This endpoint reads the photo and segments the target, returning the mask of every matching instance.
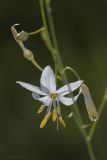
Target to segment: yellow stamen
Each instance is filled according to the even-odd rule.
[[[47,121],[47,120],[46,116],[42,121],[40,125],[40,128],[42,128],[46,125]]]
[[[52,113],[51,111],[47,116],[45,116],[40,125],[40,128],[43,128],[46,124]]]
[[[46,117],[47,117],[47,121],[49,119],[52,113],[51,111]]]
[[[57,118],[57,113],[56,109],[54,109],[52,115],[52,121],[55,122]]]
[[[37,112],[39,114],[44,110],[45,106],[46,105],[41,105],[41,106]]]
[[[63,127],[66,127],[66,125],[62,117],[60,115],[59,120],[59,121]]]

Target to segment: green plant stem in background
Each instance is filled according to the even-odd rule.
[[[96,160],[94,154],[91,144],[91,143],[87,137],[87,133],[82,129],[81,124],[80,125],[75,115],[73,115],[74,117],[74,119],[82,136],[86,144],[87,149],[90,157],[90,160]]]
[[[104,109],[105,105],[107,101],[107,87],[104,93],[103,99],[100,105],[98,113],[99,113],[99,118],[100,120],[100,117]],[[99,120],[97,120],[96,123],[95,121],[91,127],[90,132],[89,130],[89,135],[88,138],[90,142],[94,134],[96,128]]]
[[[67,83],[68,82],[67,77],[65,73],[64,74],[62,73],[63,67],[62,60],[61,60],[59,52],[57,43],[56,38],[55,32],[54,25],[52,17],[50,3],[47,3],[47,0],[45,1],[46,9],[48,17],[49,24],[51,35],[51,37],[50,39],[50,37],[49,32],[47,26],[45,15],[43,3],[43,0],[39,0],[41,12],[42,16],[43,24],[45,28],[46,33],[48,40],[48,47],[50,50],[52,54],[55,64],[56,68],[57,66],[58,71],[61,76],[63,81],[65,82],[63,83]],[[87,134],[85,130],[85,129],[82,128],[83,122],[81,115],[76,104],[74,106],[74,116],[73,116],[76,123],[80,131],[80,132],[84,139],[88,150],[89,155],[91,160],[95,160],[94,151],[93,153],[92,147],[90,142],[87,138]],[[52,40],[52,44],[51,42],[51,38],[53,39]]]
[[[52,9],[50,5],[51,1],[48,3],[47,4],[47,0],[45,0],[46,9],[49,23],[50,31],[52,39],[52,43],[55,49],[57,49],[58,53],[59,51],[57,43],[56,35],[55,31],[54,26],[52,15]]]

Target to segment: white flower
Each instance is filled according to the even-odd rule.
[[[47,108],[46,114],[40,125],[40,128],[43,128],[47,122],[51,115],[52,115],[52,119],[54,122],[57,121],[57,130],[58,128],[58,122],[60,122],[64,127],[66,126],[64,121],[61,115],[60,107],[59,102],[67,106],[69,106],[76,102],[81,92],[81,89],[79,89],[79,93],[75,96],[71,98],[72,97],[64,97],[68,94],[79,88],[83,83],[83,81],[81,80],[78,81],[73,83],[69,83],[69,84],[64,86],[57,90],[56,89],[56,85],[55,76],[53,72],[53,71],[50,66],[46,66],[42,73],[40,81],[40,88],[36,86],[34,86],[30,84],[18,81],[16,83],[20,84],[23,87],[32,92],[32,94],[33,98],[41,102],[42,102],[42,104],[39,110],[38,109],[38,113],[41,113],[46,106]]]

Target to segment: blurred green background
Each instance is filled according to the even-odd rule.
[[[44,129],[39,129],[39,125],[45,114],[37,115],[36,113],[40,104],[33,99],[30,92],[28,92],[16,84],[17,79],[23,81],[36,85],[39,85],[40,73],[31,63],[24,59],[21,50],[13,38],[10,28],[14,23],[20,23],[19,31],[24,30],[30,32],[42,27],[42,22],[38,0],[0,0],[0,129],[0,160],[45,160],[43,159],[51,160],[64,159],[81,160],[89,160],[85,144],[73,120],[64,118],[67,125],[66,129],[60,127],[59,131],[56,131],[56,126],[50,120]],[[69,1],[60,0],[56,1],[52,0],[53,15],[57,37],[61,55],[64,65],[71,66],[78,72],[81,77],[89,87],[93,98],[97,108],[101,102],[105,88],[107,84],[107,0],[68,0]],[[93,146],[97,160],[107,160],[107,110],[106,106],[104,111],[97,127],[93,140]],[[44,67],[48,64],[54,66],[52,58],[49,52],[39,35],[36,36],[32,37],[25,43],[26,47],[32,50],[38,62]],[[85,122],[90,124],[85,107],[82,95],[80,97],[78,103]],[[70,109],[66,107],[62,107],[64,117],[69,113]],[[67,72],[71,82],[75,79],[72,74]]]

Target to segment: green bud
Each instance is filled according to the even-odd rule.
[[[21,31],[21,32],[17,34],[16,38],[19,40],[24,41],[26,41],[29,37],[28,33],[25,31]]]
[[[29,50],[25,48],[23,52],[24,53],[24,57],[28,60],[32,61],[34,58],[32,51]]]

